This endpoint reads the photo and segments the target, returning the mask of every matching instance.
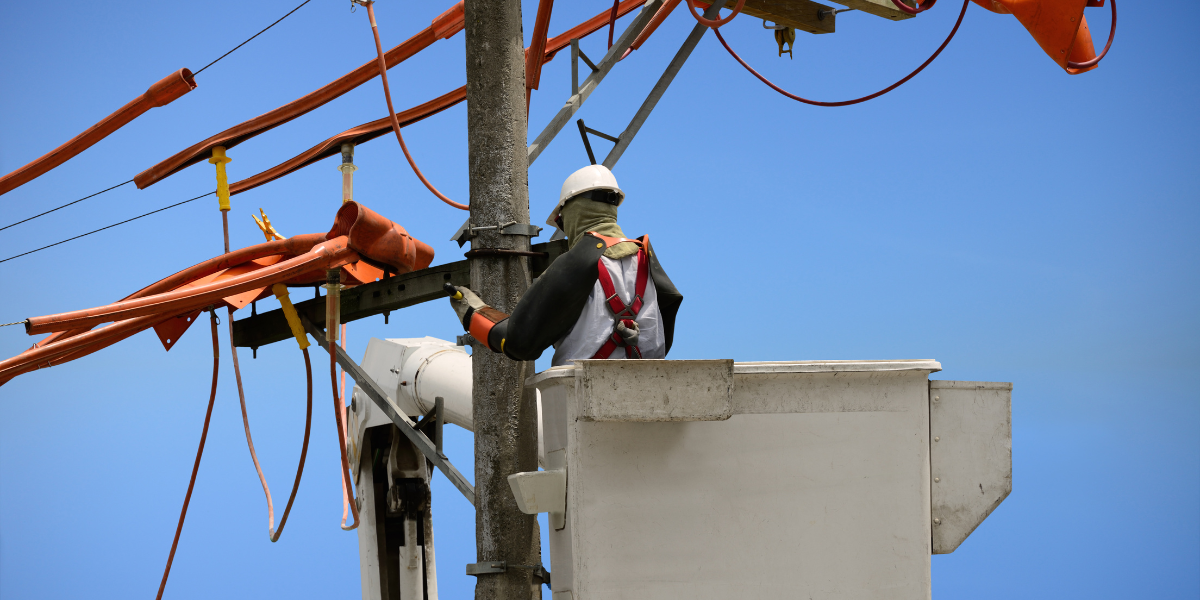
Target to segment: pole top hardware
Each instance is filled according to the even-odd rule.
[[[478,231],[489,231],[498,229],[501,235],[509,235],[535,237],[539,235],[542,228],[528,224],[522,224],[515,221],[491,226],[473,226],[468,218],[452,237],[450,241],[456,241],[461,247],[476,236]]]

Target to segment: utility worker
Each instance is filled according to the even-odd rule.
[[[611,171],[600,165],[591,165],[574,172],[564,181],[558,202],[546,222],[565,233],[570,251],[555,260],[527,291],[510,315],[490,307],[467,287],[460,287],[450,301],[464,327],[480,343],[515,360],[535,360],[551,344],[556,348],[552,363],[555,367],[579,359],[664,358],[671,347],[675,320],[682,297],[663,269],[646,235],[636,240],[626,238],[617,222],[618,208],[625,197]]]

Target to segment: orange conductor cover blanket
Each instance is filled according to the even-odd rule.
[[[1095,66],[1082,69],[1069,68],[1068,62],[1081,63],[1095,58],[1095,50],[1090,31],[1083,13],[1090,0],[973,0],[976,4],[997,14],[1013,14],[1029,32],[1049,57],[1070,74],[1076,74],[1092,70]]]
[[[25,323],[27,334],[52,333],[24,353],[0,363],[0,385],[19,374],[80,358],[146,329],[155,328],[167,351],[207,307],[229,306],[235,310],[270,294],[272,284],[312,285],[326,280],[326,269],[340,268],[342,283],[353,286],[375,280],[388,272],[401,274],[429,267],[434,255],[433,248],[409,235],[402,227],[357,202],[351,201],[342,204],[329,233],[302,235],[237,250],[189,268],[145,288],[116,303],[100,307],[27,319]],[[105,322],[110,326],[94,329]]]

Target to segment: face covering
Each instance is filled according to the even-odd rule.
[[[573,248],[584,236],[587,232],[594,232],[607,237],[622,238],[626,237],[617,222],[618,207],[613,205],[584,198],[569,200],[563,207],[561,213],[564,231],[567,236],[569,248]],[[622,242],[607,249],[604,255],[615,260],[636,254],[638,249],[637,245],[629,242]]]

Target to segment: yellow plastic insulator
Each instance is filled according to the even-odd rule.
[[[231,162],[231,159],[226,156],[226,148],[222,146],[215,146],[212,151],[212,156],[208,161],[216,166],[216,176],[218,184],[217,190],[217,194],[219,202],[219,207],[221,211],[229,211],[231,208],[229,197],[230,196],[225,164]]]
[[[281,240],[286,239],[273,226],[268,216],[266,215],[264,210],[260,208],[260,213],[262,217],[262,220],[252,214],[252,217],[262,233],[264,234],[266,241]]]
[[[279,300],[290,329],[298,343],[301,350],[306,349],[310,344],[298,314],[290,299],[287,288],[284,284],[279,283],[272,286],[272,290],[276,298]]]

